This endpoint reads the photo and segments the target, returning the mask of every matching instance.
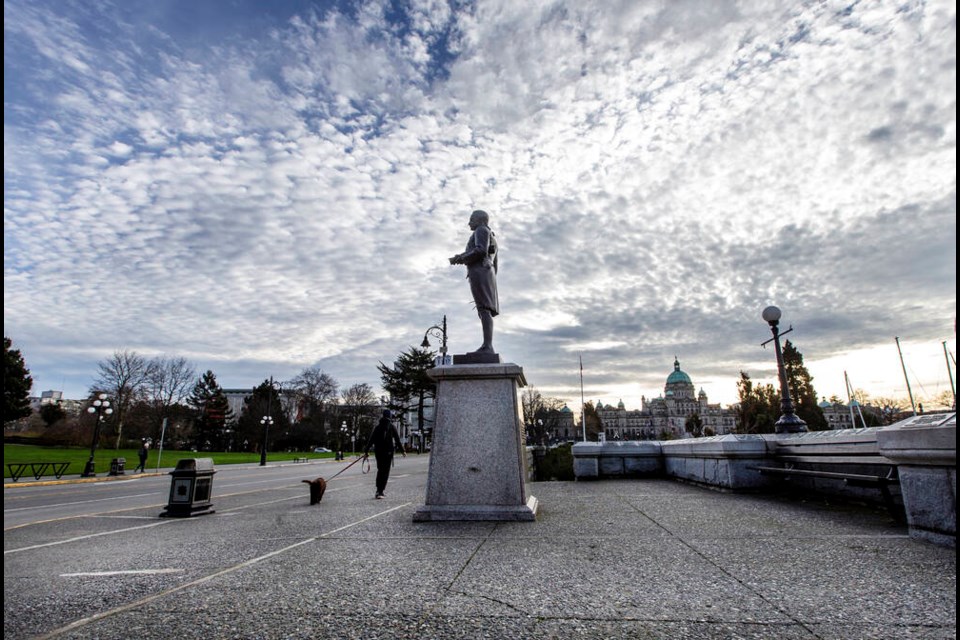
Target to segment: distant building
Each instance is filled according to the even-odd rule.
[[[254,392],[254,388],[242,389],[230,389],[224,388],[222,391],[227,400],[229,408],[232,412],[232,422],[235,423],[239,420],[248,398],[252,396]],[[302,417],[298,403],[298,399],[295,393],[289,390],[284,389],[280,391],[280,398],[283,409],[289,417],[291,421],[299,421]]]
[[[818,405],[822,411],[825,419],[830,430],[854,428],[861,428],[867,426],[879,426],[882,422],[881,415],[882,409],[868,405],[862,405],[855,399],[848,404],[837,401],[831,402],[824,399]]]
[[[35,412],[39,411],[43,406],[50,405],[59,405],[67,415],[74,416],[79,415],[82,411],[87,400],[79,400],[65,399],[61,390],[48,390],[42,392],[39,397],[31,396],[29,399],[31,409]]]
[[[705,435],[721,435],[735,431],[737,424],[737,412],[732,409],[725,409],[719,404],[710,404],[703,388],[697,393],[689,375],[680,369],[679,361],[675,358],[674,371],[670,373],[666,381],[663,395],[649,400],[644,396],[639,410],[627,410],[621,400],[616,407],[598,403],[597,411],[606,440],[649,440],[660,439],[664,433],[674,437],[687,437],[686,424],[689,416],[699,415]]]
[[[560,410],[552,410],[544,412],[534,419],[540,421],[548,442],[552,444],[579,440],[578,431],[575,422],[575,416],[572,410],[565,404]],[[528,429],[526,436],[528,444],[534,444],[533,435]]]
[[[573,411],[565,404],[560,411],[554,426],[558,439],[563,441],[574,440],[577,432],[575,422],[575,417]]]

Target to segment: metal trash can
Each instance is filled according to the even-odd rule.
[[[125,475],[125,458],[113,458],[111,461],[110,469],[109,476]]]
[[[168,503],[161,517],[189,517],[213,513],[211,501],[213,476],[215,472],[212,458],[181,459],[174,470],[170,472],[172,479]]]

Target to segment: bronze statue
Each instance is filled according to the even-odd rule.
[[[499,304],[496,280],[498,265],[497,246],[495,235],[489,227],[489,215],[481,210],[474,210],[468,223],[473,232],[463,253],[449,258],[450,264],[463,264],[467,266],[467,276],[477,311],[481,322],[484,343],[474,353],[495,353],[492,342],[493,334],[493,318],[499,314]]]

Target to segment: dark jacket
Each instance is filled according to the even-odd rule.
[[[402,448],[402,444],[396,428],[388,418],[382,418],[374,429],[365,447],[364,452],[368,454],[372,447],[376,455],[392,454],[396,448]]]

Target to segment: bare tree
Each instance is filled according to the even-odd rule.
[[[902,414],[908,410],[911,405],[909,399],[895,397],[879,396],[871,399],[871,404],[880,408],[881,414],[881,419],[884,424],[891,424],[902,418]]]
[[[111,397],[114,409],[113,417],[117,432],[116,449],[120,448],[125,415],[134,402],[142,398],[147,380],[152,373],[153,363],[133,351],[115,351],[110,358],[98,362],[98,375],[91,389],[91,394],[102,392]]]
[[[557,398],[543,396],[534,386],[527,386],[521,394],[521,400],[524,417],[525,428],[531,442],[537,444],[546,444],[551,435],[555,435],[562,422],[562,410],[565,406],[564,402]]]
[[[174,405],[182,404],[190,394],[197,377],[196,369],[183,357],[174,357],[160,356],[150,361],[144,387],[147,402],[150,406],[154,431],[158,434],[163,420],[169,417]]]
[[[375,420],[375,410],[379,402],[370,385],[366,383],[357,383],[342,391],[341,395],[343,415],[350,420],[349,429],[355,434],[356,442],[363,444],[368,438]]]
[[[524,416],[524,421],[529,422],[538,411],[542,409],[543,405],[543,400],[542,395],[534,386],[530,385],[523,390],[521,395],[521,399]]]
[[[328,405],[336,402],[339,384],[333,377],[316,367],[311,367],[305,369],[298,375],[283,385],[285,389],[289,389],[296,394],[299,402],[308,413],[317,412],[322,412]]]

